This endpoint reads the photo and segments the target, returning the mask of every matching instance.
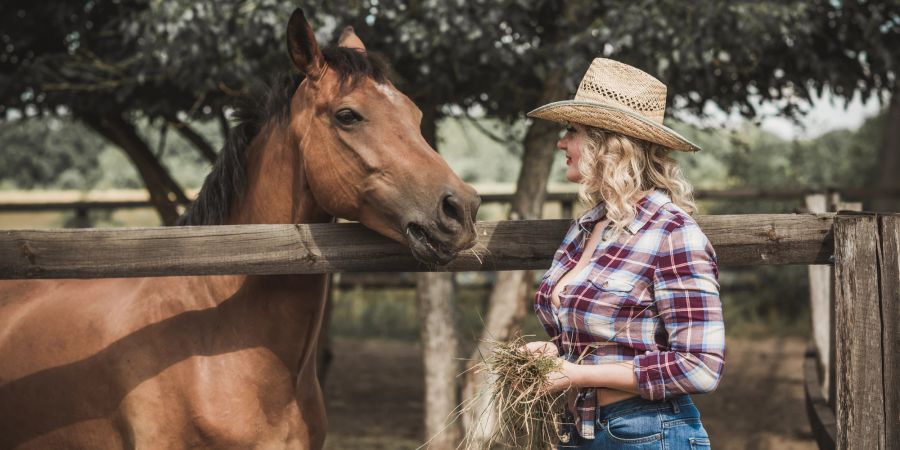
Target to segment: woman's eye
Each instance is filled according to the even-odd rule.
[[[357,113],[350,109],[347,108],[339,110],[335,115],[335,117],[342,125],[351,125],[358,122],[362,120],[362,117]]]
[[[566,129],[566,131],[573,134],[577,132],[577,131],[574,127],[570,126],[569,125]]]

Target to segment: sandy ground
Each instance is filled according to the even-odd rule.
[[[330,424],[326,449],[416,449],[426,440],[421,427],[423,386],[420,348],[414,343],[397,341],[334,339],[333,344],[336,355],[325,385],[325,392]],[[718,390],[713,394],[695,397],[714,447],[720,449],[815,449],[804,406],[801,370],[805,341],[797,338],[772,338],[761,340],[729,338],[725,376]]]

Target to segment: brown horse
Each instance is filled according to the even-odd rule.
[[[0,448],[321,448],[325,439],[326,421],[321,392],[317,381],[314,354],[324,308],[325,275],[229,276],[86,280],[21,281],[0,283]],[[313,223],[334,221],[335,216],[358,220],[373,230],[407,244],[418,259],[427,264],[443,264],[474,243],[474,216],[480,201],[472,188],[461,182],[423,138],[418,127],[422,113],[386,79],[383,66],[369,56],[352,30],[345,31],[337,48],[320,50],[310,27],[298,9],[288,24],[288,50],[301,76],[275,92],[261,116],[247,117],[234,129],[198,199],[181,219],[183,224]]]

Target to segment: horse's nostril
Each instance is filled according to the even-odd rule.
[[[443,198],[442,205],[442,210],[445,217],[451,220],[459,223],[463,222],[462,218],[461,207],[459,200],[452,194],[448,194]]]

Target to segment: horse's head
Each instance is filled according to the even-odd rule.
[[[311,191],[321,207],[334,216],[358,221],[381,234],[407,244],[416,258],[423,262],[444,264],[475,243],[474,219],[481,200],[472,187],[462,182],[424,138],[420,130],[421,112],[409,98],[397,90],[387,78],[383,66],[368,56],[360,39],[348,28],[341,37],[338,48],[320,51],[313,32],[299,8],[291,17],[287,32],[288,51],[295,66],[306,77],[292,97],[290,130],[303,154],[306,175]]]

